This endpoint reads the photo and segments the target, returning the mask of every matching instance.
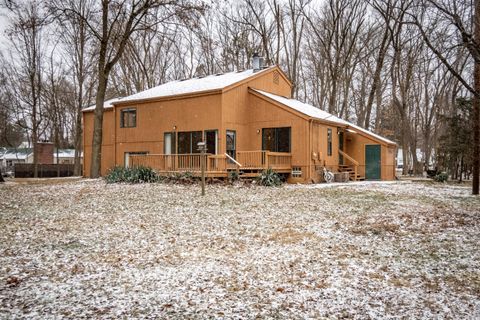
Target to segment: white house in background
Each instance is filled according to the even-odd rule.
[[[33,163],[33,148],[0,148],[0,171],[3,173],[10,172],[14,172],[14,165],[17,163]],[[75,149],[58,149],[58,159],[57,156],[57,150],[54,150],[53,155],[53,164],[74,164]],[[80,162],[83,163],[83,154],[82,152]]]
[[[397,168],[403,168],[404,161],[403,160],[403,150],[404,149],[400,148],[397,151]],[[418,148],[416,150],[417,160],[422,163],[424,162],[424,153],[422,149]],[[430,156],[429,164],[431,165],[434,163],[435,159],[435,154],[433,149]],[[410,163],[413,162],[413,158],[410,154]]]
[[[33,162],[33,148],[0,148],[0,171],[3,173],[13,171],[15,163],[29,163],[31,158]]]
[[[55,151],[54,149],[53,157],[54,155],[54,164],[74,164],[75,150],[76,149],[58,149],[58,154],[56,149]],[[83,153],[81,153],[80,156],[80,161],[82,164],[83,157]]]

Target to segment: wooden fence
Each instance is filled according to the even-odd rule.
[[[74,164],[38,164],[37,166],[38,178],[66,177],[74,176]],[[14,166],[14,174],[15,178],[34,178],[34,164],[16,163]]]

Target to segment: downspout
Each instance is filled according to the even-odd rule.
[[[117,143],[116,126],[116,108],[115,104],[112,103],[113,107],[114,129],[114,141],[113,145],[114,157],[114,166],[117,166],[117,158],[116,149]]]
[[[313,129],[313,120],[311,117],[309,120],[309,132],[308,151],[307,155],[308,167],[308,178],[310,181],[311,182],[313,181],[312,176],[312,161],[311,157],[312,151]]]
[[[82,138],[83,144],[80,152],[81,158],[82,172],[82,176],[87,179],[85,167],[86,166],[85,155],[85,131],[85,114],[82,110]]]

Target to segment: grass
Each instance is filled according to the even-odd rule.
[[[0,318],[144,318],[150,316],[162,318],[385,318],[401,315],[410,318],[474,318],[479,314],[479,285],[480,199],[469,195],[468,187],[429,185],[422,183],[358,184],[336,187],[286,185],[278,188],[208,185],[206,197],[200,197],[198,185],[146,184],[106,184],[100,180],[73,180],[56,183],[6,183],[0,187]]]

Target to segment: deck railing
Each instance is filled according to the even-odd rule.
[[[190,171],[192,172],[201,170],[201,154],[148,154],[146,155],[131,155],[129,165],[133,167],[138,166],[146,166],[159,171]],[[211,165],[214,167],[220,165],[221,160],[219,161],[207,161],[207,166]]]
[[[265,152],[263,151],[237,151],[236,154],[236,159],[241,165],[242,169],[252,169],[263,168],[265,164]]]
[[[219,155],[205,154],[206,160],[206,171],[213,173],[225,173],[229,170],[260,170],[269,168],[286,171],[291,170],[291,153],[284,153],[265,151],[238,151],[234,160],[228,159],[229,156],[225,154]],[[160,172],[201,172],[201,154],[147,154],[145,155],[131,155],[129,165],[133,167],[138,166],[146,166]]]
[[[237,161],[242,165],[242,169],[265,169],[270,168],[280,170],[286,170],[291,169],[291,153],[276,152],[266,151],[237,151]]]
[[[266,152],[266,155],[267,163],[266,167],[279,170],[284,169],[291,169],[292,164],[291,160],[292,158],[290,153],[270,152]]]
[[[340,155],[344,157],[346,159],[353,165],[354,169],[354,181],[357,181],[358,168],[359,164],[356,160],[341,150],[338,150]]]

